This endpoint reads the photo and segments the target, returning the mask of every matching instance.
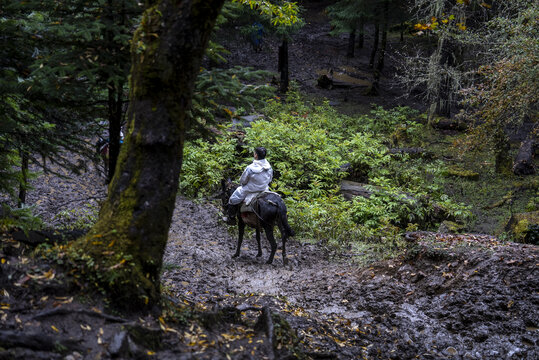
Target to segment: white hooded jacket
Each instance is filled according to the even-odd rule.
[[[271,165],[265,158],[261,160],[254,160],[244,171],[240,179],[241,186],[237,188],[230,198],[228,203],[235,205],[240,203],[245,200],[246,204],[248,205],[257,193],[269,190],[269,184],[272,180],[273,172]]]

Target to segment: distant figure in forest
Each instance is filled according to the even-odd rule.
[[[251,45],[252,45],[255,52],[259,52],[262,48],[263,39],[264,33],[264,28],[262,24],[258,22],[255,22],[252,26],[250,37]]]

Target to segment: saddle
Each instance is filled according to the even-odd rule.
[[[249,203],[246,203],[244,200],[241,204],[240,211],[241,213],[254,212],[254,210],[253,205],[256,204],[259,198],[266,194],[272,194],[276,195],[280,197],[280,195],[279,194],[268,190],[269,191],[266,191],[260,192],[250,199]]]

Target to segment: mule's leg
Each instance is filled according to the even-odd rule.
[[[282,250],[283,260],[283,264],[286,265],[288,264],[288,260],[286,256],[286,246],[287,236],[284,227],[279,222],[278,226],[281,233]]]
[[[262,256],[261,241],[261,235],[260,228],[256,228],[256,241],[257,239],[258,250],[257,257],[261,257]]]
[[[283,264],[286,265],[288,264],[288,258],[286,256],[286,244],[287,238],[285,234],[282,238],[282,248]]]
[[[269,257],[266,263],[270,265],[273,261],[275,253],[277,249],[277,245],[273,234],[273,226],[269,225],[264,227],[266,235],[267,238],[270,243],[271,248],[271,252]]]
[[[237,248],[235,253],[233,256],[233,258],[237,257],[240,255],[240,251],[243,239],[245,227],[245,224],[241,218],[239,218],[238,221],[238,234],[239,232],[238,239]]]

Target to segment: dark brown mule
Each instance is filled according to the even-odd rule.
[[[260,237],[261,228],[264,230],[271,247],[271,252],[266,264],[271,264],[277,249],[277,245],[273,233],[273,228],[277,224],[282,236],[282,244],[283,264],[287,265],[286,250],[286,241],[288,237],[294,236],[294,231],[290,228],[287,218],[287,211],[285,203],[279,195],[274,193],[264,193],[257,197],[251,204],[253,209],[249,212],[240,212],[240,205],[232,205],[228,204],[229,198],[237,187],[229,181],[222,180],[222,202],[224,211],[227,217],[227,223],[234,226],[237,218],[239,236],[236,251],[233,257],[239,256],[244,234],[245,226],[248,225],[256,230],[256,238],[258,246],[258,250],[257,257],[262,256]]]

